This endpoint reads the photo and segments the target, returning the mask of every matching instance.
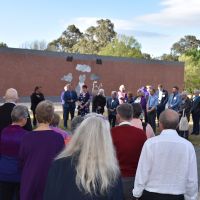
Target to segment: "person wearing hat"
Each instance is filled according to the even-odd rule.
[[[37,124],[36,118],[35,115],[35,111],[37,106],[41,101],[45,100],[43,93],[41,92],[41,88],[40,86],[36,86],[33,93],[32,94],[30,98],[31,98],[31,109],[33,113],[33,125],[36,126]]]
[[[17,90],[13,88],[8,88],[10,89],[7,89],[4,97],[5,103],[1,106],[0,107],[0,133],[6,127],[12,123],[11,114],[11,113],[13,109],[16,105],[16,104],[19,99]],[[23,128],[29,131],[33,130],[32,129],[31,120],[29,115],[26,125]]]

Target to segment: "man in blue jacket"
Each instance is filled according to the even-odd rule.
[[[178,112],[181,101],[182,101],[181,98],[179,91],[179,88],[176,86],[175,85],[172,89],[172,93],[169,97],[168,102],[168,108],[173,110],[177,112]]]
[[[71,86],[72,85],[68,84],[66,86],[66,91],[64,93],[63,98],[64,102],[63,109],[64,127],[67,128],[67,122],[69,118],[69,114],[70,112],[71,120],[75,117],[74,116],[76,106],[76,102],[78,98],[77,99],[77,94],[74,90],[73,91]]]

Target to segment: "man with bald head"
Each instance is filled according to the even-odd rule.
[[[19,99],[17,90],[13,88],[8,88],[10,89],[7,89],[4,97],[5,103],[1,106],[0,107],[0,134],[2,130],[2,129],[6,127],[12,123],[11,114],[12,111],[16,104],[18,100]],[[25,126],[24,127],[25,130],[31,131],[32,129],[31,120],[29,115],[27,122]]]
[[[192,144],[188,141],[180,137],[176,131],[176,129],[179,123],[179,116],[177,112],[170,109],[167,109],[161,113],[159,121],[161,132],[159,136],[154,137],[147,140],[144,145],[140,157],[135,179],[135,182],[133,192],[133,196],[142,200],[185,200],[197,200],[198,196],[198,188],[197,167],[196,156],[194,148]]]

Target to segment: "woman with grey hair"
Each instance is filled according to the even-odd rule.
[[[52,102],[46,100],[39,103],[36,108],[36,118],[38,123],[38,127],[36,129],[25,136],[24,137],[21,144],[19,156],[21,161],[22,170],[22,174],[20,190],[20,200],[32,200],[30,199],[39,200],[43,200],[43,194],[46,180],[49,168],[52,161],[62,149],[64,146],[64,140],[61,134],[54,132],[49,126],[53,118],[54,112],[54,107]]]
[[[19,162],[18,158],[20,145],[23,137],[27,134],[27,131],[22,128],[26,123],[27,121],[28,115],[28,111],[27,107],[20,105],[16,105],[13,109],[11,113],[12,124],[8,126],[2,130],[0,143],[1,149],[0,147],[1,152],[0,161],[0,199],[5,200],[11,200],[15,197],[16,200],[17,200],[21,199],[19,197],[20,179],[21,178],[19,168]]]
[[[110,127],[108,121],[104,119],[102,115],[96,114],[87,115],[84,120],[75,131],[75,132],[70,142],[63,151],[57,158],[51,167],[48,177],[44,196],[44,200],[53,200],[57,199],[62,200],[70,199],[83,200],[123,200],[122,188],[119,169],[114,149],[110,132]]]

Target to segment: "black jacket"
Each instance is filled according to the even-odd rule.
[[[1,106],[0,107],[0,131],[1,133],[2,129],[6,127],[12,123],[11,114],[12,111],[15,105],[14,103],[6,103]],[[27,122],[25,126],[23,128],[26,130],[31,131],[32,129],[31,121],[30,116],[29,116],[27,120]]]
[[[31,110],[35,111],[35,110],[37,106],[41,101],[45,100],[44,95],[41,93],[34,93],[36,92],[32,93],[31,98],[30,96],[31,100]]]
[[[92,108],[92,112],[94,112],[102,114],[104,113],[104,108],[106,104],[106,99],[105,97],[101,95],[98,95],[94,97],[93,102]]]
[[[112,186],[108,191],[108,193],[104,195],[93,195],[85,194],[84,191],[80,191],[77,186],[76,183],[76,167],[74,163],[75,161],[71,159],[73,158],[67,157],[69,158],[62,158],[58,160],[54,161],[49,171],[48,177],[46,182],[46,186],[43,200],[121,200],[123,199],[123,195],[121,179],[119,178]]]

